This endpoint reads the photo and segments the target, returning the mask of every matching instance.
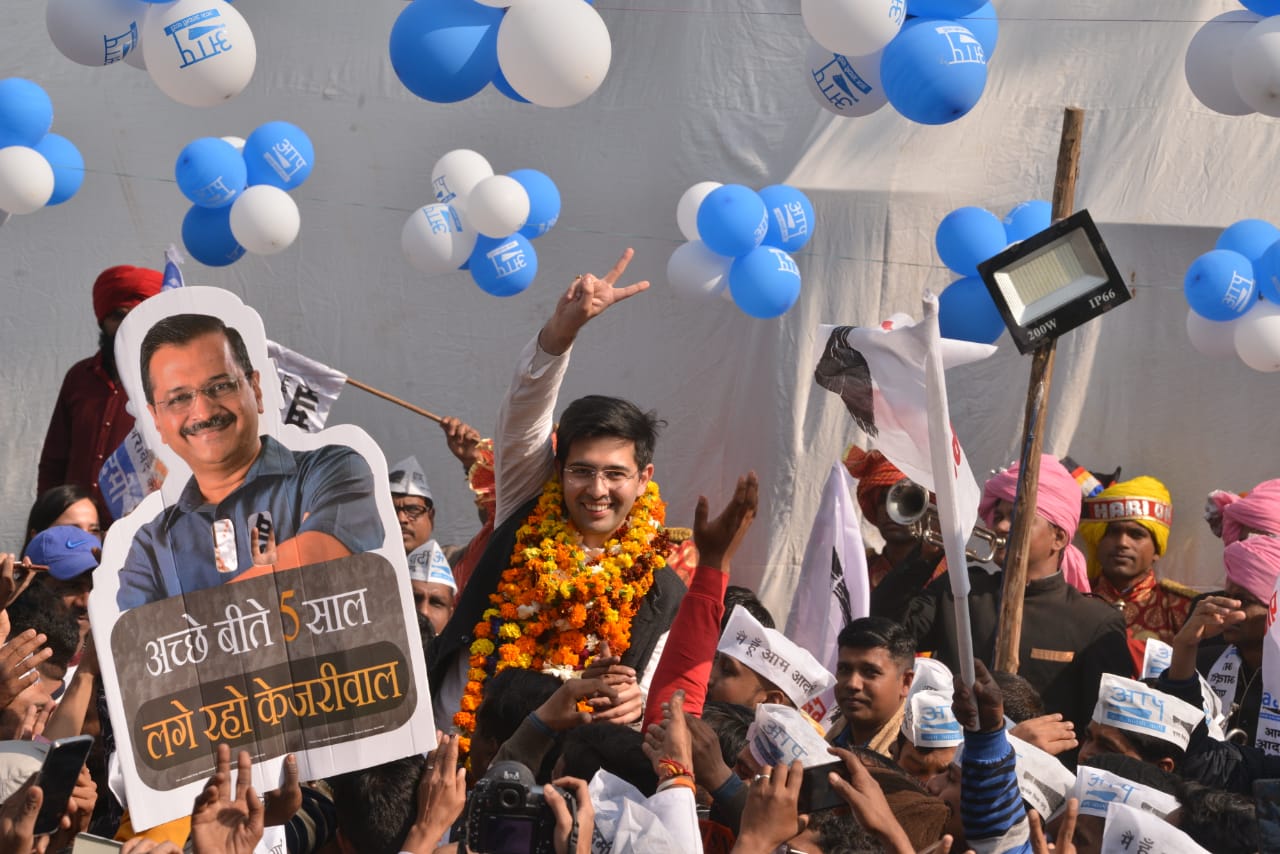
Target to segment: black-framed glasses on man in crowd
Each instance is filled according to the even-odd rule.
[[[433,510],[433,506],[428,503],[419,504],[401,503],[395,503],[394,508],[397,515],[404,515],[408,521],[415,522],[424,515],[429,513]]]
[[[184,414],[190,411],[198,396],[203,396],[212,402],[218,403],[236,394],[247,377],[242,376],[237,378],[224,378],[215,380],[200,388],[192,390],[174,393],[167,400],[157,401],[155,405],[163,410],[176,415]]]
[[[569,465],[564,468],[564,477],[566,481],[581,484],[593,483],[602,477],[607,485],[616,487],[624,484],[636,476],[636,472],[630,472],[624,469],[616,468],[608,468],[598,469],[594,467],[585,465]]]

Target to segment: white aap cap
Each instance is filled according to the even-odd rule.
[[[411,580],[429,583],[439,583],[449,587],[456,592],[457,586],[452,571],[442,550],[434,540],[430,540],[412,551],[407,558]]]
[[[432,502],[433,498],[423,470],[416,457],[410,456],[393,465],[389,471],[388,478],[391,493],[399,495],[420,496]]]

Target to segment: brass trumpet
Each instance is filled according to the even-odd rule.
[[[936,505],[930,500],[928,489],[904,477],[890,488],[886,497],[886,512],[892,521],[909,529],[913,536],[925,543],[940,547],[944,546]],[[984,563],[993,561],[995,554],[1006,546],[1007,538],[979,524],[975,526],[966,545],[966,556],[971,560]]]

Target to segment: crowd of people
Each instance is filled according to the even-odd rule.
[[[979,516],[999,544],[989,563],[956,567],[889,512],[892,489],[906,478],[879,451],[853,448],[846,460],[865,521],[881,533],[884,547],[867,553],[870,614],[850,616],[832,649],[807,649],[788,637],[753,591],[732,583],[732,561],[760,509],[758,477],[745,472],[728,498],[699,498],[690,531],[668,527],[653,464],[662,421],[623,399],[593,395],[567,403],[556,422],[560,388],[579,335],[591,320],[648,287],[622,284],[630,249],[606,276],[578,276],[521,355],[491,441],[458,419],[444,419],[444,437],[476,492],[480,529],[467,544],[442,546],[433,536],[436,507],[421,464],[411,457],[390,466],[389,481],[417,610],[438,737],[436,750],[322,780],[299,780],[297,762],[286,761],[280,787],[260,795],[251,785],[250,753],[217,747],[216,770],[185,819],[134,832],[126,793],[111,773],[114,744],[87,606],[109,519],[97,481],[102,462],[133,425],[113,360],[112,337],[128,312],[160,290],[160,273],[126,266],[107,269],[94,285],[93,304],[102,332],[100,351],[70,369],[50,424],[23,549],[0,562],[0,852],[61,851],[81,832],[122,840],[124,852],[249,852],[273,843],[277,852],[534,852],[953,852],[1275,851],[1280,725],[1264,666],[1268,614],[1280,569],[1280,479],[1211,494],[1205,516],[1223,546],[1222,588],[1202,593],[1157,574],[1174,518],[1169,493],[1156,477],[1103,477],[1044,455],[1027,548],[1027,578],[1017,673],[995,670],[1005,561],[1019,475],[1017,464],[985,481]],[[34,833],[45,793],[38,773],[45,744],[85,733],[95,742],[53,834]],[[161,386],[178,437],[194,425],[232,423],[253,383],[212,385],[216,377],[191,376],[191,394]],[[967,572],[975,680],[965,684],[952,585],[950,572]],[[242,480],[218,480],[218,502],[245,486]]]

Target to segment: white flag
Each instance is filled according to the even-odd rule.
[[[1143,852],[1147,854],[1210,854],[1207,850],[1195,842],[1190,836],[1152,812],[1115,800],[1107,805],[1101,850],[1105,854],[1123,854]]]
[[[936,296],[924,295],[925,320],[917,324],[905,316],[894,316],[877,328],[820,326],[820,352],[814,380],[840,396],[853,418],[871,438],[876,448],[910,479],[935,493],[948,565],[959,570],[965,566],[965,544],[976,523],[981,492],[949,419],[943,369],[983,359],[995,352],[995,346],[939,338]],[[962,676],[967,684],[974,682],[967,601],[969,579],[965,571],[948,572],[956,602],[959,654]]]
[[[853,495],[852,479],[842,463],[836,462],[826,482],[805,552],[799,585],[794,596],[786,627],[786,635],[808,651],[831,673],[836,670],[838,633],[852,620],[868,615],[870,590],[864,545],[861,536],[859,515]],[[806,705],[805,711],[821,723],[834,708],[834,692],[829,689]]]
[[[308,432],[317,432],[322,429],[333,404],[338,398],[347,380],[345,374],[288,349],[273,341],[268,341],[268,354],[275,364],[281,384],[283,401],[281,415],[283,423],[296,425]]]

